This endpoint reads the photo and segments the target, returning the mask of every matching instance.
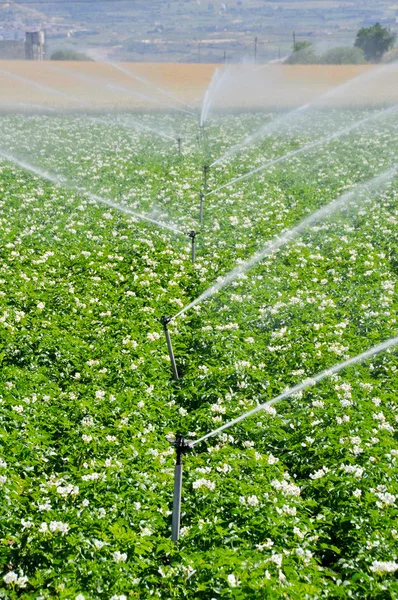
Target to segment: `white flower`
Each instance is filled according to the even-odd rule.
[[[43,311],[45,307],[45,303],[43,302],[39,302],[37,305],[38,310],[42,311],[42,309]]]
[[[346,472],[344,473],[353,474],[355,478],[361,478],[364,471],[364,469],[363,468],[358,466],[359,465],[346,465],[342,464],[341,468]]]
[[[127,555],[126,553],[122,553],[118,551],[115,551],[112,556],[113,556],[113,559],[116,563],[125,562],[127,561]]]
[[[68,532],[70,528],[68,524],[59,521],[51,521],[49,527],[50,531],[53,533],[60,533],[64,536]]]
[[[281,554],[272,554],[272,555],[268,560],[275,563],[278,567],[281,567],[283,558]]]
[[[148,528],[147,527],[141,530],[141,536],[150,536],[152,535],[152,531]]]
[[[385,506],[390,506],[394,505],[397,498],[395,495],[391,494],[388,492],[382,493],[384,492],[376,492],[376,496],[382,501],[380,502],[376,502],[376,504],[379,508],[383,508]]]
[[[374,560],[370,568],[370,570],[374,572],[385,573],[392,573],[398,570],[398,564],[397,562],[389,561],[386,562]]]
[[[229,574],[227,578],[228,582],[228,584],[232,587],[237,587],[238,583],[238,582],[234,574]]]
[[[87,443],[91,442],[93,438],[89,435],[83,434],[82,436],[82,440],[86,443]]]
[[[215,488],[215,482],[208,480],[204,479],[200,479],[193,482],[193,487],[194,489],[198,489],[202,487],[207,487],[208,489],[213,491]]]
[[[18,576],[16,572],[10,571],[10,572],[6,574],[3,578],[3,579],[7,586],[8,585],[12,584],[17,582],[18,578]]]
[[[104,398],[106,394],[106,392],[101,390],[99,390],[95,392],[95,398],[100,399],[104,399]]]
[[[300,494],[300,488],[294,484],[290,483],[285,480],[282,481],[274,480],[271,482],[271,486],[273,487],[278,491],[282,492],[283,495],[292,495],[299,496]]]
[[[161,335],[159,333],[155,332],[151,333],[149,333],[147,334],[147,338],[151,341],[155,341],[159,339],[160,339]]]
[[[34,526],[34,523],[32,521],[28,520],[26,520],[22,518],[21,520],[21,524],[24,530],[27,529],[29,529]]]
[[[326,475],[329,471],[329,469],[328,468],[324,466],[319,470],[310,475],[310,478],[314,480],[321,478]]]
[[[259,503],[259,501],[256,495],[252,495],[254,496],[249,496],[247,499],[247,503],[252,506],[257,506]]]
[[[305,537],[305,533],[302,532],[298,527],[294,527],[293,530],[294,534],[300,539],[303,539]]]
[[[353,491],[353,494],[355,498],[360,498],[362,494],[362,491],[358,488]]]
[[[46,522],[41,523],[41,524],[39,528],[39,532],[42,533],[47,533],[48,531],[48,526]]]
[[[17,578],[16,585],[20,588],[25,588],[28,581],[28,577],[23,575]]]
[[[271,548],[274,544],[274,542],[269,538],[266,539],[268,540],[264,543],[256,545],[256,549],[260,551],[264,550],[266,548]]]
[[[127,597],[126,596],[122,594],[123,595],[115,595],[110,598],[110,600],[127,600]]]
[[[75,598],[75,600],[85,600],[85,596],[82,594],[78,594]]]
[[[276,464],[279,460],[279,459],[275,457],[271,454],[268,457],[268,464],[271,465]]]

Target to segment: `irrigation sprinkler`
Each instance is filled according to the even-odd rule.
[[[176,458],[174,480],[173,512],[172,515],[172,539],[175,543],[179,540],[180,532],[181,510],[182,472],[183,474],[182,465],[182,456],[192,449],[192,442],[185,439],[182,435],[177,435],[176,438],[167,438],[176,449]]]
[[[203,214],[204,202],[205,194],[202,192],[201,191],[199,195],[200,197],[200,202],[199,217],[199,221],[202,226],[203,220]]]
[[[179,376],[176,364],[172,345],[168,325],[172,319],[171,317],[162,316],[160,320],[164,328],[168,349],[170,359],[173,373],[173,376],[176,381],[179,380]]]
[[[208,184],[208,177],[210,169],[210,166],[208,165],[204,165],[203,168],[203,176],[204,174],[203,184],[204,190],[207,190]]]
[[[179,155],[182,155],[182,138],[180,137],[177,138],[178,151]]]
[[[190,239],[191,237],[192,245],[192,255],[191,253],[192,260],[192,264],[195,264],[196,256],[196,248],[195,239],[198,234],[199,233],[193,230],[187,234]]]

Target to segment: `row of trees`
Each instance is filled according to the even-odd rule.
[[[392,49],[396,40],[396,34],[376,23],[373,27],[362,28],[358,31],[355,42],[353,47],[340,47],[334,48],[320,55],[317,54],[313,45],[307,41],[294,42],[293,52],[286,61],[289,64],[361,64],[367,62],[380,62],[386,52]]]

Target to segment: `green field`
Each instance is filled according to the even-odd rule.
[[[195,118],[173,114],[108,115],[98,120],[88,116],[7,115],[0,119],[0,371],[1,598],[84,600],[167,599],[293,599],[341,598],[392,600],[398,597],[398,401],[398,352],[393,348],[347,369],[203,442],[184,458],[182,536],[177,546],[170,541],[175,453],[165,435],[181,433],[194,440],[317,373],[398,335],[398,183],[396,177],[377,189],[356,188],[398,164],[398,125],[395,113],[386,113],[341,136],[259,171],[254,176],[205,197],[204,220],[198,239],[196,264],[191,263],[189,238],[101,203],[95,195],[184,232],[197,229],[203,167],[280,114],[255,112],[213,115],[201,136]],[[210,170],[209,191],[274,159],[375,115],[377,109],[313,111],[290,121]],[[175,315],[209,287],[264,248],[269,241],[351,189],[355,200],[312,226],[169,325],[181,379],[174,382],[160,318]],[[4,158],[4,152],[59,179],[57,185]],[[183,155],[179,156],[175,139],[181,135]]]

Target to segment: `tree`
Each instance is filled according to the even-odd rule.
[[[62,50],[57,50],[51,55],[50,60],[61,61],[92,61],[92,59],[87,55],[83,53],[76,52],[75,50],[69,49]]]
[[[370,61],[379,62],[385,53],[393,47],[396,39],[396,35],[387,29],[382,27],[378,22],[374,26],[367,28],[361,28],[357,34],[354,46],[363,50],[365,58]]]
[[[353,47],[337,47],[329,50],[320,56],[319,61],[320,64],[329,64],[333,65],[348,64],[361,64],[365,63],[364,53],[362,49]]]
[[[297,41],[299,42],[295,42],[293,46],[293,52],[299,52],[307,49],[311,47],[313,47],[312,46],[311,42],[305,41]]]
[[[309,42],[303,41],[301,42],[296,42],[294,45],[294,52],[286,59],[285,64],[314,64],[318,62],[318,58],[316,54],[313,45]]]

